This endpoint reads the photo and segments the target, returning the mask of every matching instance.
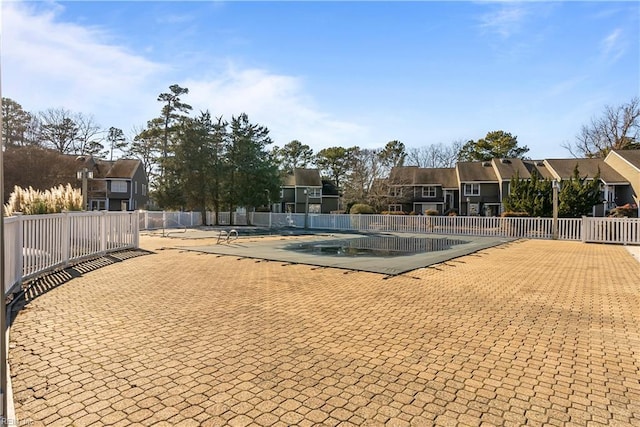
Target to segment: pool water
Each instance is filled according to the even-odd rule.
[[[452,246],[467,243],[468,241],[443,237],[436,238],[422,237],[376,236],[368,236],[348,239],[297,243],[287,246],[286,249],[298,252],[319,255],[342,257],[386,257],[403,256],[450,250]]]

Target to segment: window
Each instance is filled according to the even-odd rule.
[[[308,189],[310,198],[320,198],[322,194],[321,188],[319,187],[313,187]]]
[[[92,200],[91,203],[91,210],[95,211],[100,210],[105,210],[106,208],[105,200]]]
[[[144,184],[142,184],[142,195],[145,196],[147,195],[147,186]]]
[[[120,193],[126,193],[127,191],[127,182],[123,180],[113,180],[111,183],[111,192]]]
[[[476,196],[480,195],[480,184],[464,184],[464,195],[467,196]]]
[[[319,204],[309,204],[309,213],[312,214],[320,214],[321,212],[321,205]]]
[[[402,197],[402,187],[391,187],[390,190],[390,196],[395,197]]]
[[[432,186],[425,186],[427,187],[422,187],[422,197],[425,198],[435,198],[436,196],[436,187]]]
[[[402,212],[402,205],[398,204],[391,204],[393,205],[389,205],[389,212]]]

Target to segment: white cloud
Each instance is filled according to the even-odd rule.
[[[54,4],[44,11],[38,10],[30,4],[9,2],[3,4],[2,64],[3,68],[3,95],[21,103],[25,109],[35,112],[50,108],[64,107],[73,111],[93,115],[106,127],[118,124],[112,123],[118,119],[118,109],[132,112],[131,104],[147,94],[149,89],[147,81],[162,70],[162,66],[110,43],[106,32],[98,28],[88,28],[69,23],[58,22],[60,6]],[[110,123],[102,122],[106,118]]]
[[[258,123],[269,128],[271,136],[275,144],[281,146],[296,138],[318,150],[325,147],[339,145],[354,145],[358,142],[366,140],[367,132],[363,126],[353,123],[333,118],[315,108],[311,99],[305,95],[302,80],[294,77],[274,74],[264,70],[254,69],[239,70],[231,63],[221,74],[209,79],[201,80],[187,80],[182,83],[191,90],[185,100],[197,110],[209,110],[213,116],[223,116],[228,122],[232,115],[247,114],[252,123]]]
[[[505,3],[507,4],[502,4],[493,12],[484,14],[480,18],[480,28],[488,32],[497,34],[506,39],[519,32],[521,28],[523,20],[527,14],[525,9],[522,4],[516,3]]]
[[[614,62],[624,55],[625,51],[625,44],[623,36],[623,32],[621,28],[616,28],[603,39],[600,44],[601,50],[601,54],[604,59],[609,61]]]
[[[366,145],[368,138],[367,129],[360,125],[334,118],[315,107],[313,100],[306,94],[302,79],[258,69],[239,69],[229,60],[223,70],[208,78],[194,78],[186,74],[192,71],[147,59],[148,52],[136,53],[114,43],[112,34],[105,28],[87,27],[61,21],[62,6],[55,3],[40,5],[38,9],[31,4],[6,2],[2,5],[3,35],[2,57],[3,79],[2,95],[20,103],[28,111],[35,112],[61,107],[88,115],[93,115],[97,123],[106,128],[113,126],[120,127],[127,133],[159,114],[161,106],[156,100],[159,93],[168,90],[169,85],[177,83],[191,91],[182,99],[193,106],[195,111],[209,109],[212,115],[226,118],[246,112],[252,122],[267,126],[276,145],[283,145],[293,139],[299,139],[316,150],[333,145]]]

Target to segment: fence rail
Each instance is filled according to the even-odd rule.
[[[550,239],[554,237],[553,218],[478,217],[474,216],[433,216],[321,214],[252,212],[248,214],[221,212],[207,212],[205,225],[217,224],[226,226],[237,225],[248,225],[272,228],[283,228],[287,227],[347,231],[377,231],[484,236],[497,237]],[[584,217],[582,218],[558,218],[557,223],[557,238],[561,240],[626,244],[640,244],[640,218],[600,218]],[[140,211],[140,229],[169,228],[180,221],[171,218],[178,214],[182,215],[186,218],[194,218],[196,222],[181,222],[179,226],[203,226],[200,213],[193,217],[188,217],[189,213],[169,213]],[[162,224],[163,214],[168,220]],[[155,227],[146,227],[152,223],[156,223]]]
[[[4,218],[5,262],[5,296],[22,282],[48,271],[94,256],[125,249],[138,247],[139,231],[138,217],[132,212],[68,212],[59,214],[37,215],[18,215]]]

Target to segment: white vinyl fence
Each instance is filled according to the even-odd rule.
[[[521,238],[554,239],[554,223],[552,218],[489,217],[469,216],[437,216],[321,214],[252,212],[248,214],[207,212],[205,225],[212,225],[216,224],[223,226],[240,226],[247,225],[270,228],[304,228],[320,230],[408,232],[412,233],[483,236]],[[628,244],[640,244],[640,218],[600,218],[584,217],[582,218],[558,218],[557,225],[557,239],[590,242]],[[146,212],[140,211],[140,229],[155,229],[163,227],[170,228],[178,222],[172,215],[183,215],[186,219],[190,213],[178,213]],[[189,224],[184,220],[178,226],[186,227],[202,225],[200,214],[196,214],[196,221]],[[158,218],[152,227],[145,226],[152,223],[151,217]],[[167,221],[163,223],[163,214]]]
[[[138,217],[134,212],[102,212],[69,212],[58,214],[36,215],[18,215],[4,218],[5,270],[5,296],[23,281],[83,259],[125,249],[138,247],[139,232]]]

